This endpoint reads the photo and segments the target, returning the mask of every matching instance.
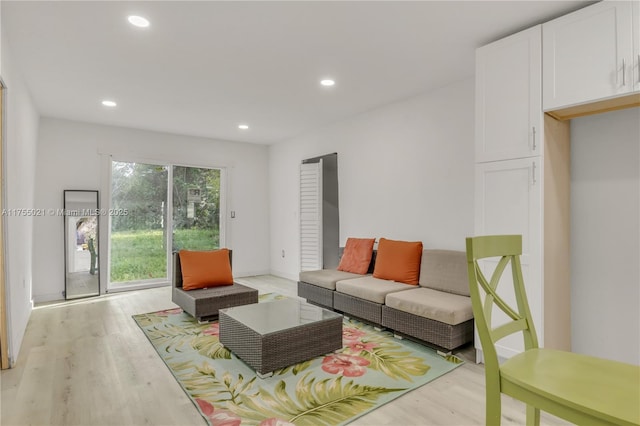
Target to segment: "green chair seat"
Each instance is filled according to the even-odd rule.
[[[503,392],[517,399],[528,401],[527,395],[538,395],[541,403],[537,405],[540,409],[565,418],[569,417],[576,421],[576,416],[584,414],[586,419],[599,419],[604,423],[624,425],[640,425],[640,370],[637,366],[574,353],[547,349],[530,349],[507,360],[500,366],[500,370]],[[576,411],[572,415],[568,415],[563,411]]]

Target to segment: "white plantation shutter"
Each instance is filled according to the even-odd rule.
[[[322,243],[322,161],[314,163],[301,164],[300,171],[300,261],[301,271],[314,270],[322,269],[323,265],[323,261],[322,254],[323,250]]]

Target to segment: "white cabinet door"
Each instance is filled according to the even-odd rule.
[[[630,72],[634,83],[634,92],[640,92],[640,2],[635,1],[632,6],[633,30],[633,65]]]
[[[475,129],[476,147],[476,162],[491,161],[541,155],[542,144],[538,143],[543,138],[541,122],[542,113],[541,86],[541,27],[537,26],[477,49],[476,54],[476,125]]]
[[[475,235],[521,234],[523,238],[523,252],[521,258],[522,268],[526,291],[540,343],[545,342],[541,333],[544,329],[543,318],[543,302],[541,252],[542,228],[541,200],[542,192],[542,163],[539,157],[527,158],[476,164],[475,217]],[[508,358],[524,350],[521,335],[515,334],[497,342],[496,347],[499,355]],[[499,285],[499,292],[507,301],[515,306],[515,296],[510,272],[506,271]],[[494,325],[506,322],[507,318],[502,312],[494,310]],[[485,261],[483,267],[492,270],[499,259]],[[479,341],[476,339],[477,348],[480,349]]]
[[[634,83],[631,70],[637,58],[633,57],[632,14],[632,1],[603,1],[546,23],[542,25],[543,55],[543,108],[547,111],[600,100],[632,92]]]

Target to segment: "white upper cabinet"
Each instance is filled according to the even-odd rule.
[[[631,93],[639,88],[638,77],[638,43],[637,28],[634,36],[633,21],[637,19],[638,8],[629,1],[603,1],[543,24],[542,29],[543,51],[543,109],[548,111],[596,101]]]
[[[540,125],[542,116],[541,83],[541,27],[537,26],[477,49],[476,54],[476,124],[475,128],[476,150],[476,162],[483,162],[528,157],[541,155],[542,126]]]

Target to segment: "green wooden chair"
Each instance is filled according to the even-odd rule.
[[[486,425],[499,425],[501,421],[501,392],[527,404],[526,418],[528,425],[539,425],[540,409],[579,425],[640,425],[640,367],[619,362],[568,352],[539,348],[535,330],[525,291],[521,268],[522,238],[519,234],[500,236],[483,236],[466,239],[469,282],[474,316],[483,351],[486,377]],[[494,344],[504,337],[519,332],[523,334],[525,351],[512,357],[500,364]],[[499,295],[497,287],[503,272],[510,262],[517,307],[511,307]],[[486,279],[477,261],[485,258],[500,258],[490,279]],[[503,311],[511,320],[494,328],[490,325],[494,306]]]

